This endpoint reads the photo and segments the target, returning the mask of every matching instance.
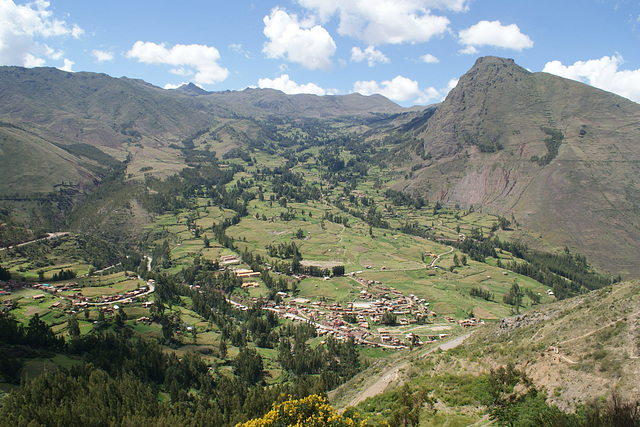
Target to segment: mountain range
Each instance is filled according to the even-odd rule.
[[[182,169],[188,161],[181,150],[206,132],[217,137],[214,148],[218,157],[233,149],[260,150],[267,144],[280,144],[271,129],[283,120],[302,130],[321,125],[373,145],[390,140],[398,141],[378,159],[395,166],[394,188],[435,202],[500,215],[512,221],[516,237],[521,229],[536,233],[540,239],[522,236],[530,245],[558,251],[565,246],[588,257],[591,263],[608,272],[628,277],[640,275],[637,254],[640,249],[640,196],[639,167],[640,104],[583,84],[544,73],[532,73],[503,58],[487,57],[478,59],[441,104],[425,107],[403,108],[381,96],[346,95],[342,96],[288,95],[272,89],[247,89],[243,91],[207,92],[192,84],[173,90],[165,90],[141,81],[92,73],[69,73],[50,68],[0,67],[0,196],[5,206],[17,200],[35,199],[64,188],[90,193],[113,168],[125,162],[130,179],[142,179],[145,173],[164,178]]]

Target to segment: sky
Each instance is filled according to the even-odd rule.
[[[357,92],[367,96],[378,92],[402,106],[425,105],[440,102],[479,57],[491,55],[514,59],[517,64],[533,72],[544,71],[585,83],[640,102],[640,0],[546,0],[530,1],[496,0],[223,0],[129,0],[93,1],[63,0],[37,1],[0,0],[0,65],[56,67],[69,72],[87,71],[139,79],[169,90],[190,81],[209,91],[242,90],[248,87],[275,88],[290,94],[342,95]]]

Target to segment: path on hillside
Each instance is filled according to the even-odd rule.
[[[439,254],[435,256],[430,264],[423,263],[423,266],[419,267],[400,268],[392,269],[387,268],[374,270],[374,268],[366,271],[386,272],[409,271],[416,271],[423,270],[426,268],[433,267],[436,262],[443,256],[451,253],[455,250],[452,246],[448,246],[449,250],[445,252]],[[360,272],[366,272],[365,270]],[[359,272],[354,272],[357,273]]]
[[[43,238],[36,239],[25,242],[10,246],[0,248],[0,250],[12,249],[12,248],[16,247],[20,247],[40,241],[49,240],[60,237],[70,234],[69,232],[57,232],[53,233],[48,233],[48,236]]]
[[[366,399],[381,393],[386,389],[389,384],[399,379],[401,372],[409,365],[410,361],[405,361],[387,370],[380,374],[379,379],[358,394],[346,405],[354,407]],[[469,333],[442,343],[435,347],[431,348],[421,354],[416,358],[422,358],[439,349],[445,351],[456,347],[472,335]]]
[[[615,320],[614,320],[603,326],[593,330],[580,336],[576,337],[557,343],[557,347],[558,346],[587,337],[595,333],[612,326],[625,319],[633,317],[640,315],[640,311],[636,311],[636,312],[629,315],[622,316]]]
[[[453,252],[454,250],[455,249],[451,246],[449,246],[449,251],[439,254],[435,257],[429,266],[429,267],[433,267],[435,263],[439,260],[441,256],[449,254]]]

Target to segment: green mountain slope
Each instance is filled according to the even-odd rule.
[[[116,79],[103,74],[87,73],[68,73],[52,68],[25,69],[18,67],[0,67],[0,120],[36,135],[46,143],[62,145],[79,144],[91,145],[122,161],[128,156],[134,168],[146,167],[149,160],[159,174],[173,173],[185,165],[179,149],[182,141],[205,132],[225,119],[232,119],[238,132],[231,145],[236,146],[247,142],[243,132],[251,134],[249,138],[269,139],[263,135],[257,135],[255,130],[249,130],[255,118],[277,115],[296,118],[355,118],[355,122],[382,114],[402,112],[406,110],[381,96],[366,97],[359,95],[317,97],[312,95],[288,96],[277,90],[248,89],[240,92],[225,92],[209,93],[191,85],[177,90],[167,91],[138,80],[123,78]],[[18,147],[22,145],[23,137],[15,134],[9,140]],[[37,179],[51,186],[59,183],[39,175]],[[0,161],[6,162],[10,159],[0,153]],[[52,169],[61,169],[60,164],[51,164]],[[70,169],[76,159],[68,159]],[[135,157],[144,158],[144,163]],[[28,150],[23,153],[28,158]]]
[[[640,271],[636,256],[640,239],[640,226],[637,215],[640,204],[640,184],[636,178],[640,170],[640,146],[636,143],[640,130],[640,105],[615,95],[578,83],[543,73],[531,73],[519,67],[510,60],[489,57],[479,59],[473,68],[461,78],[457,86],[424,125],[409,130],[409,135],[417,140],[408,149],[413,159],[404,164],[407,170],[412,167],[412,176],[397,184],[399,188],[427,193],[431,199],[475,208],[509,217],[513,214],[521,226],[540,233],[552,247],[560,248],[566,245],[586,254],[598,266],[611,272],[637,275]]]

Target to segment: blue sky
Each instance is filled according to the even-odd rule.
[[[0,65],[51,66],[70,71],[90,71],[141,79],[161,87],[170,88],[191,81],[209,91],[240,90],[249,87],[272,87],[289,93],[342,94],[357,92],[365,94],[380,93],[404,106],[439,102],[480,56],[493,55],[512,58],[520,65],[532,71],[545,71],[584,82],[640,102],[640,0],[556,0],[552,1],[452,0],[266,0],[257,1],[185,0],[180,2],[138,0],[101,2],[70,0],[33,1],[0,0]]]

